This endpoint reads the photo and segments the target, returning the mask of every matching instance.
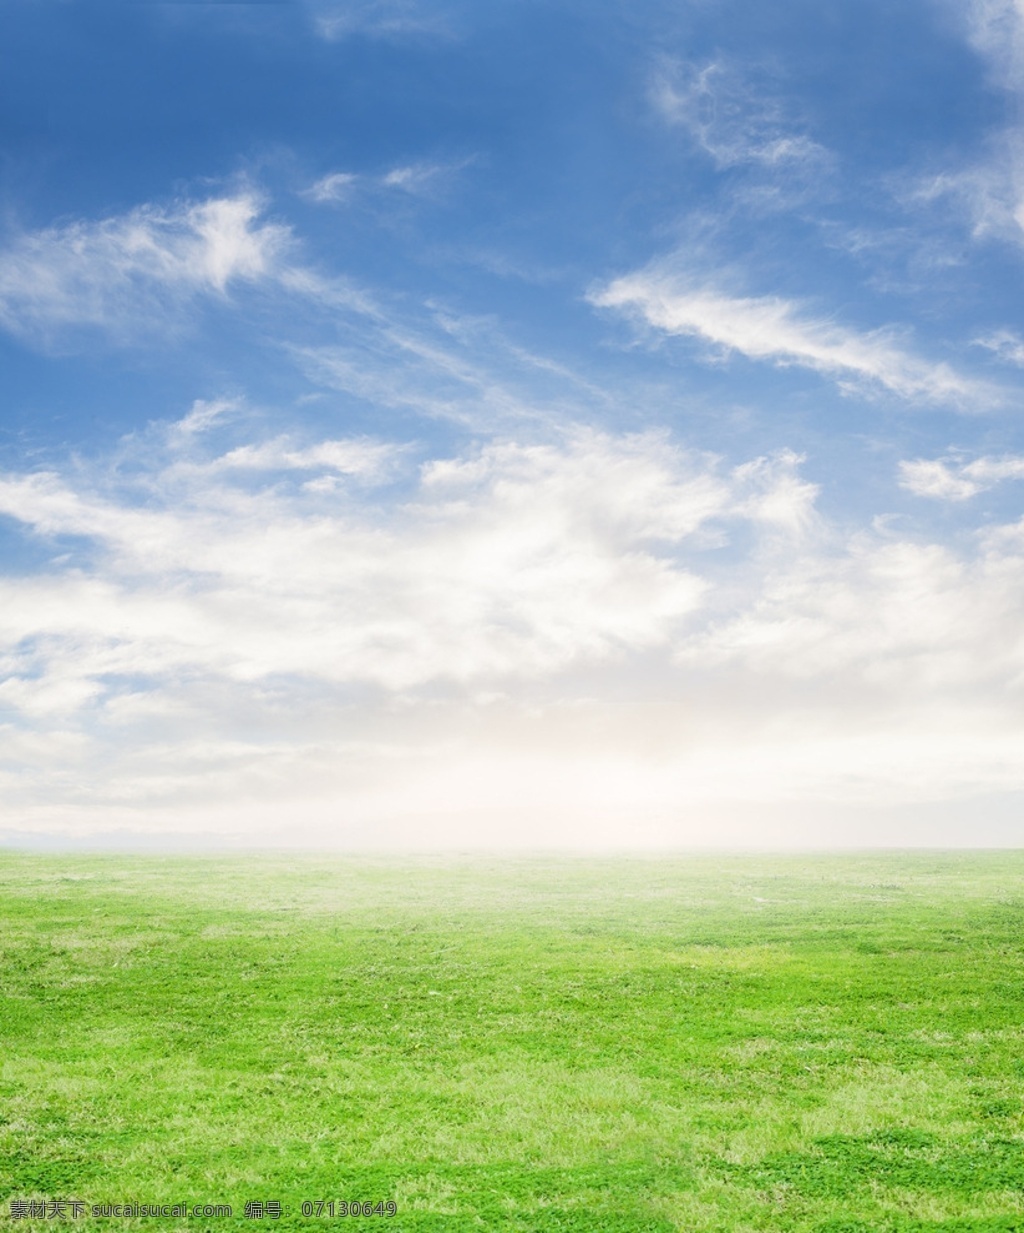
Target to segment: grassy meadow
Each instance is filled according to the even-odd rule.
[[[651,859],[160,858],[7,854],[0,855],[0,1213],[8,1221],[11,1201],[77,1199],[89,1205],[79,1220],[23,1217],[12,1228],[202,1229],[351,1227],[340,1201],[394,1202],[397,1215],[359,1215],[356,1226],[399,1230],[648,1233],[676,1230],[960,1233],[1024,1229],[1024,853],[692,856]],[[91,1204],[232,1204],[231,1216],[92,1217]],[[281,1203],[279,1219],[244,1217],[249,1201]],[[303,1202],[337,1205],[308,1215]]]

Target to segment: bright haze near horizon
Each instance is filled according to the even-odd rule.
[[[8,0],[0,10],[0,390],[0,831],[7,841],[358,848],[664,848],[679,845],[1012,845],[1024,839],[1024,434],[1024,0],[784,3],[380,0],[243,4]]]

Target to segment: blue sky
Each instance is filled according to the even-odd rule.
[[[1024,568],[1021,273],[1024,266],[1024,2],[620,3],[108,3],[11,0],[0,9],[0,832],[14,839],[367,847],[642,847],[699,844],[1017,844],[1024,778]]]

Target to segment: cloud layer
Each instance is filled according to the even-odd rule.
[[[405,499],[396,505],[366,499],[366,485],[383,483],[402,455],[384,443],[365,440],[321,441],[298,449],[279,439],[235,448],[205,461],[175,459],[149,482],[145,505],[130,491],[83,489],[51,471],[0,479],[0,510],[39,536],[86,539],[103,564],[86,579],[79,572],[7,582],[4,622],[10,647],[52,638],[68,640],[64,670],[92,683],[109,674],[203,670],[246,681],[288,672],[330,682],[364,682],[399,691],[435,681],[480,682],[527,677],[665,644],[680,621],[699,605],[703,586],[669,549],[699,534],[711,519],[732,515],[786,522],[811,490],[791,490],[766,476],[718,478],[659,437],[611,438],[583,430],[561,445],[495,442],[464,457],[432,460],[417,467]],[[119,635],[109,636],[116,609]]]
[[[577,427],[545,440],[498,439],[441,457],[367,438],[242,440],[217,450],[206,438],[231,410],[204,403],[145,442],[124,467],[9,473],[0,478],[0,511],[52,552],[49,565],[3,581],[0,620],[6,825],[99,829],[122,826],[280,833],[286,815],[308,841],[345,843],[410,833],[416,818],[430,817],[431,843],[509,842],[512,816],[532,843],[623,842],[632,810],[636,842],[713,841],[720,810],[756,802],[910,802],[1024,788],[1024,771],[1014,753],[1024,666],[1017,616],[1024,598],[1024,534],[1015,525],[988,532],[969,553],[867,533],[842,538],[814,510],[818,493],[791,453],[732,466],[682,448],[664,433],[612,434]],[[963,714],[971,714],[974,742],[958,741]]]

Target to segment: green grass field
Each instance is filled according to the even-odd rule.
[[[302,1215],[303,1201],[393,1201],[397,1216],[358,1216],[355,1226],[401,1230],[816,1231],[826,1233],[1024,1231],[1024,853],[696,857],[612,860],[206,859],[43,856],[7,852],[0,857],[2,976],[0,1194],[5,1221],[12,1201],[74,1199],[92,1203],[231,1203],[233,1217],[20,1219],[15,1228],[308,1229],[353,1226],[352,1216]],[[245,1219],[246,1201],[281,1202],[281,1219]]]

